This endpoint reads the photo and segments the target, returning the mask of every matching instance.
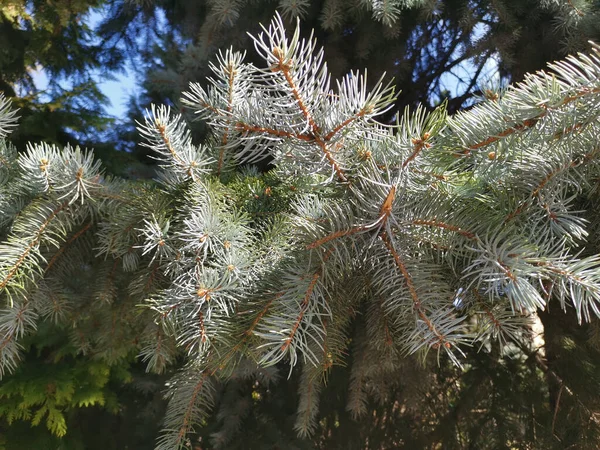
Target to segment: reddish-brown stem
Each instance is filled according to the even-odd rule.
[[[159,269],[159,264],[155,263],[151,272],[146,282],[142,291],[144,293],[146,293],[150,287],[156,276],[156,273]]]
[[[281,347],[281,351],[286,351],[293,339],[302,321],[303,317],[305,313],[308,308],[310,302],[310,298],[318,280],[320,276],[320,272],[316,272],[318,273],[313,274],[313,277],[308,287],[301,306],[301,310],[291,331],[289,335],[286,339],[284,343]]]
[[[540,119],[546,115],[545,111],[532,118],[524,120],[522,123],[506,129],[494,136],[489,137],[483,141],[472,145],[468,147],[464,154],[469,154],[471,150],[475,150],[488,145],[499,140],[504,137],[508,136],[518,131],[533,127]]]
[[[0,343],[0,352],[3,351],[6,346],[13,340],[14,336],[14,334],[12,333],[8,333],[4,336],[6,337]]]
[[[518,131],[535,126],[538,121],[548,114],[548,108],[546,105],[542,105],[543,111],[532,118],[526,119],[521,123],[506,129],[494,136],[489,137],[483,141],[472,145],[462,152],[463,155],[468,155],[471,150],[475,150],[490,144],[499,140],[500,138],[508,136]],[[557,107],[561,107],[573,102],[587,95],[600,93],[600,88],[593,88],[591,89],[586,87],[579,90],[572,95],[565,97]],[[580,126],[575,125],[573,129],[577,129]]]
[[[511,213],[505,218],[505,224],[521,213],[533,198],[537,196],[542,189],[556,176],[566,170],[577,167],[589,161],[600,151],[600,147],[599,147],[586,154],[578,161],[573,160],[559,167],[546,175],[531,193],[529,197],[521,202],[515,211]]]
[[[24,262],[27,257],[39,242],[41,239],[43,233],[47,227],[60,212],[67,207],[68,203],[64,202],[52,211],[48,217],[41,225],[28,245],[12,267],[12,268],[0,283],[0,290],[4,289],[10,281],[16,274],[19,268]]]
[[[224,115],[222,111],[221,111],[217,108],[205,102],[200,102],[200,105],[201,107],[210,111],[214,114],[221,116],[223,116]]]
[[[419,155],[422,150],[426,148],[430,148],[431,144],[426,140],[430,137],[428,133],[426,137],[418,139],[413,139],[412,142],[414,146],[414,150],[408,158],[402,163],[402,168],[404,168]]]
[[[205,343],[207,339],[206,335],[206,331],[204,321],[204,317],[202,312],[200,311],[198,314],[199,324],[201,336],[201,342]]]
[[[330,234],[306,246],[307,249],[313,249],[338,238],[358,233],[367,229],[367,226],[358,226],[345,230],[341,230]],[[392,186],[381,207],[380,208],[378,221],[381,221],[381,226],[384,226],[388,219],[388,218],[392,211],[393,202],[395,198],[396,191],[396,187]]]
[[[303,419],[304,427],[306,428],[310,420],[310,416],[312,408],[311,407],[309,403],[304,410]],[[308,402],[312,401],[312,396],[313,384],[316,380],[310,380],[308,383],[307,393],[306,397]]]
[[[238,342],[224,357],[219,367],[222,369],[229,360],[243,345],[252,334],[254,330],[262,318],[268,311],[272,304],[274,300],[279,298],[284,293],[278,293],[274,299],[270,299],[265,306],[259,313],[254,320],[250,326],[243,334],[241,338]]]
[[[244,132],[251,132],[270,135],[283,138],[293,138],[301,140],[307,142],[312,142],[314,139],[314,137],[308,135],[302,134],[298,134],[270,128],[249,125],[245,123],[241,122],[237,122],[235,125],[236,130]]]
[[[182,160],[178,155],[176,151],[172,145],[170,140],[166,133],[166,127],[165,125],[161,123],[156,123],[157,127],[165,145],[169,152],[172,156],[174,160],[178,162],[183,164]]]
[[[361,226],[357,226],[359,227],[354,227],[347,230],[341,230],[330,234],[306,246],[306,249],[313,249],[318,247],[332,240],[338,239],[338,238],[354,234],[363,231],[367,227]]]
[[[354,121],[362,117],[366,114],[366,111],[362,110],[360,112],[351,117],[350,117],[339,124],[330,132],[326,135],[325,135],[324,139],[325,141],[329,141],[340,131]]]
[[[412,299],[414,308],[418,315],[423,321],[429,329],[436,337],[440,344],[446,344],[446,337],[437,331],[434,325],[424,312],[422,305],[411,276],[401,258],[395,249],[385,229],[381,234],[382,241],[392,256],[405,281]]]
[[[570,126],[563,130],[556,132],[554,136],[554,139],[559,139],[565,135],[581,129],[585,124],[583,123],[577,123],[575,124]]]
[[[581,17],[585,15],[582,11],[577,8],[573,3],[572,0],[567,0],[568,4],[572,7],[576,14],[580,16]],[[553,428],[554,430],[554,427]]]
[[[290,65],[284,61],[284,57],[283,53],[279,48],[275,48],[273,52],[278,59],[278,64],[271,69],[275,72],[281,72],[289,86],[296,101],[311,129],[315,141],[319,146],[323,152],[326,158],[336,173],[341,182],[347,182],[347,179],[344,173],[341,169],[328,148],[326,143],[320,135],[321,132],[312,115],[306,106],[299,92],[291,74]]]
[[[228,101],[227,110],[228,114],[231,114],[233,107],[233,91],[235,72],[234,67],[230,64],[227,69],[229,73],[228,86]],[[225,128],[221,141],[221,147],[219,155],[219,159],[217,169],[217,175],[220,175],[224,161],[225,151],[225,147],[228,141],[229,126]]]
[[[476,234],[465,230],[457,226],[445,223],[440,221],[434,220],[426,220],[418,219],[411,222],[414,225],[422,225],[442,228],[451,231],[455,232],[468,238],[474,240],[478,239],[477,238]]]
[[[48,272],[53,265],[54,265],[56,261],[69,245],[83,234],[92,226],[92,222],[88,222],[83,228],[76,233],[62,246],[59,249],[53,256],[50,260],[44,272]]]
[[[259,322],[264,316],[268,311],[270,307],[274,300],[275,299],[270,299],[265,306],[256,317],[249,328],[243,333],[246,335],[251,335],[253,331]],[[284,294],[280,293],[274,298],[277,299],[283,295]]]
[[[396,192],[396,186],[391,186],[390,190],[380,209],[380,217],[382,220],[382,224],[385,225],[392,211],[393,202],[395,198]]]
[[[509,267],[501,261],[497,259],[497,262],[500,266],[506,275],[511,281],[515,283],[517,282],[517,278]]]
[[[201,390],[208,375],[206,372],[202,374],[202,377],[196,385],[189,400],[177,438],[177,442],[180,443],[185,437],[188,431],[191,420],[191,417],[197,397]]]
[[[472,291],[477,299],[479,305],[490,319],[494,325],[496,329],[500,329],[502,326],[500,322],[489,309],[485,305],[481,296],[477,291],[476,289],[472,289]]]
[[[536,265],[542,267],[544,267],[549,270],[549,271],[558,275],[564,276],[572,279],[579,283],[583,283],[584,279],[570,272],[559,267],[553,266],[551,264],[542,262],[537,262]]]

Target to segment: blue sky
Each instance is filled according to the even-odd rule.
[[[128,67],[125,74],[114,74],[114,79],[110,80],[103,77],[99,74],[95,74],[95,78],[99,83],[100,90],[110,99],[110,104],[106,108],[107,113],[112,116],[119,119],[125,118],[127,111],[127,106],[128,100],[131,95],[135,95],[137,85],[134,72]],[[32,72],[33,79],[38,89],[42,91],[48,86],[48,79],[42,67],[37,70]]]
[[[110,115],[118,119],[122,120],[126,117],[128,100],[131,96],[136,94],[137,87],[140,83],[136,79],[136,74],[128,61],[123,73],[112,73],[112,79],[108,79],[98,72],[92,75],[98,83],[99,88],[108,98],[110,103],[106,108],[106,112]],[[42,67],[41,67],[31,72],[34,81],[37,88],[42,91],[48,86],[48,79]],[[88,23],[91,28],[95,28],[102,19],[102,15],[101,11],[93,11],[88,18]]]
[[[116,75],[116,80],[109,80],[101,81],[100,88],[105,95],[110,99],[111,105],[107,108],[107,112],[112,116],[122,119],[124,118],[127,112],[127,105],[129,97],[135,94],[137,85],[134,72],[128,69],[126,74],[122,74]]]

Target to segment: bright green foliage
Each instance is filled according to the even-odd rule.
[[[432,112],[406,109],[393,127],[374,120],[391,108],[397,94],[381,79],[370,90],[364,74],[353,72],[333,84],[316,41],[301,39],[299,28],[289,38],[280,15],[252,39],[262,64],[245,63],[243,55],[229,50],[217,56],[208,90],[193,82],[182,101],[209,124],[212,134],[203,145],[196,145],[183,119],[165,107],[153,107],[139,131],[158,162],[157,183],[128,182],[105,176],[89,152],[37,144],[15,159],[12,148],[4,147],[0,195],[4,237],[0,252],[0,291],[7,305],[0,317],[0,368],[13,372],[22,354],[20,341],[47,320],[70,326],[70,342],[79,354],[93,353],[113,365],[137,350],[149,369],[160,373],[182,360],[182,366],[166,385],[169,403],[157,449],[168,450],[194,446],[201,426],[211,423],[211,410],[219,408],[219,419],[234,419],[213,436],[222,447],[281,374],[294,376],[299,395],[293,428],[300,438],[332,433],[340,418],[319,416],[321,395],[337,373],[345,380],[349,416],[367,418],[373,402],[392,391],[381,403],[393,407],[395,375],[406,370],[408,355],[437,360],[443,373],[463,374],[466,388],[447,386],[432,373],[424,392],[437,392],[436,410],[470,400],[479,359],[500,366],[485,379],[502,381],[516,364],[507,354],[530,364],[509,381],[516,384],[481,391],[528,393],[528,406],[547,400],[538,383],[542,375],[555,373],[537,360],[531,334],[539,309],[561,309],[581,323],[594,323],[600,314],[599,204],[597,199],[600,78],[600,54],[596,51],[560,62],[503,92],[493,93],[471,110],[448,117],[443,104]],[[460,431],[478,411],[486,411],[480,423],[491,428],[504,411],[507,425],[483,443],[491,448],[536,442],[536,419],[543,422],[544,439],[551,441],[557,424],[548,425],[549,406],[542,407],[531,428],[518,432],[519,405],[486,403],[483,395],[466,415],[456,414],[453,427],[440,428],[431,445],[455,441],[483,442],[474,430]],[[598,426],[588,419],[583,445],[597,444]],[[245,402],[234,393],[250,382],[256,388]],[[248,166],[265,160],[272,166],[265,175]]]
[[[118,413],[118,403],[114,392],[108,386],[109,381],[127,383],[132,380],[127,368],[131,362],[125,358],[118,364],[109,365],[101,358],[78,358],[76,347],[68,344],[68,335],[66,330],[62,330],[46,322],[40,327],[35,335],[24,340],[25,349],[31,353],[14,373],[4,379],[0,387],[0,417],[10,425],[17,421],[28,421],[34,426],[42,424],[55,436],[62,437],[67,433],[67,415],[75,408],[82,408],[98,405],[113,413]]]
[[[117,404],[115,397],[110,400],[111,405],[106,405],[105,393],[103,389],[108,381],[111,368],[98,361],[82,360],[72,365],[64,362],[60,364],[48,364],[39,361],[36,368],[33,364],[21,366],[20,370],[3,383],[0,392],[2,399],[2,406],[0,410],[0,415],[4,417],[10,425],[14,420],[29,420],[33,426],[44,422],[51,433],[59,437],[64,436],[67,431],[64,410],[71,406],[84,407],[96,405],[105,406],[114,412]],[[49,379],[54,380],[54,383],[44,384]]]

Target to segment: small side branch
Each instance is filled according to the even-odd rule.
[[[480,142],[470,146],[461,153],[464,155],[469,155],[471,150],[476,150],[495,142],[516,132],[531,128],[536,125],[538,121],[545,117],[548,113],[549,109],[546,105],[542,105],[544,111],[533,117],[525,120],[518,124],[508,128],[493,136],[491,136]],[[600,93],[600,88],[589,88],[585,87],[578,90],[573,94],[565,97],[557,107],[562,107],[578,100],[581,98],[586,96]],[[577,129],[582,125],[577,124],[567,131],[573,131]]]
[[[312,280],[310,282],[301,305],[301,310],[288,337],[286,339],[284,343],[281,347],[281,351],[286,351],[293,339],[302,321],[304,315],[310,303],[310,298],[312,294],[317,282],[320,277],[320,271],[313,274]]]
[[[89,221],[83,228],[76,233],[62,246],[59,249],[53,256],[50,260],[45,270],[46,274],[56,262],[57,260],[68,247],[71,244],[88,230],[90,229],[93,223]]]
[[[179,432],[177,436],[177,443],[180,444],[185,437],[188,431],[192,421],[192,415],[194,410],[194,406],[197,398],[205,383],[208,374],[204,372],[201,378],[195,386],[188,403],[185,412]]]
[[[349,229],[336,231],[307,245],[305,249],[313,249],[339,238],[359,233],[365,231],[369,231],[380,227],[376,226],[384,227],[392,211],[393,202],[395,198],[396,190],[396,186],[391,186],[390,190],[380,209],[378,219],[373,224],[353,227]]]
[[[411,276],[404,263],[395,249],[386,231],[382,231],[381,237],[386,247],[392,256],[405,281],[410,293],[413,303],[413,305],[417,314],[437,339],[439,341],[436,345],[443,345],[447,348],[449,348],[451,344],[446,339],[446,337],[437,330],[434,325],[424,312],[422,304],[415,287]]]
[[[331,241],[342,237],[347,236],[358,233],[367,229],[367,227],[363,226],[358,226],[345,230],[341,230],[330,234],[322,238],[307,245],[305,249],[313,249],[325,244]]]
[[[257,315],[248,329],[246,329],[241,337],[235,346],[228,351],[221,361],[218,367],[222,369],[242,346],[245,344],[252,334],[254,330],[264,315],[268,312],[272,305],[275,300],[281,297],[284,293],[278,293],[275,297],[269,300],[261,311]]]
[[[321,131],[315,121],[302,98],[295,83],[291,74],[290,65],[284,61],[284,55],[281,49],[275,48],[273,53],[279,60],[277,65],[273,66],[272,70],[275,72],[281,72],[289,86],[296,101],[302,113],[310,126],[315,141],[321,149],[330,164],[340,180],[340,181],[344,182],[348,181],[344,173],[328,148],[325,140],[320,135]]]
[[[426,226],[441,228],[446,230],[455,232],[465,237],[472,240],[479,240],[476,234],[463,229],[457,226],[440,221],[434,220],[417,219],[412,221],[411,224],[415,225]]]
[[[231,63],[226,67],[229,75],[228,80],[228,95],[227,112],[230,116],[233,109],[233,91],[236,71]],[[217,168],[217,175],[220,175],[224,162],[226,147],[228,142],[229,126],[227,126],[224,131],[221,141],[221,148],[219,154],[219,158]]]
[[[0,291],[6,287],[10,281],[17,273],[20,267],[39,242],[40,241],[45,230],[58,214],[68,206],[68,202],[64,202],[52,211],[48,217],[40,226],[33,238],[13,265],[2,281],[0,281]]]
[[[498,141],[502,138],[506,137],[516,132],[521,131],[525,129],[531,128],[536,125],[538,121],[546,115],[546,110],[538,115],[532,118],[524,120],[523,122],[512,127],[506,129],[494,136],[491,136],[482,141],[472,145],[467,148],[462,154],[469,155],[471,150],[476,150]]]
[[[356,114],[348,118],[339,124],[330,132],[324,137],[324,141],[329,141],[339,132],[344,128],[353,122],[364,116],[368,111],[362,110]]]
[[[414,147],[414,151],[412,153],[402,164],[402,168],[404,168],[418,156],[423,149],[427,148],[431,148],[432,144],[426,141],[430,138],[430,133],[425,133],[423,137],[418,139],[412,139],[412,143]]]
[[[262,127],[251,125],[241,122],[237,122],[235,125],[235,130],[243,132],[251,132],[261,134],[265,134],[281,138],[292,138],[301,140],[307,142],[313,142],[314,137],[304,134],[300,134],[288,132],[271,128]]]
[[[179,156],[173,146],[169,138],[166,133],[166,127],[164,124],[157,122],[156,126],[166,147],[174,160],[181,164],[185,164],[183,160]]]
[[[592,160],[600,151],[600,147],[597,147],[592,151],[584,155],[577,160],[570,161],[560,166],[546,175],[538,184],[530,194],[528,198],[522,201],[517,208],[506,216],[505,223],[509,222],[525,210],[525,209],[530,203],[552,179],[562,173],[580,166]]]

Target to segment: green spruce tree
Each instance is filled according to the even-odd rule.
[[[330,448],[345,442],[336,430],[358,419],[356,448],[407,446],[500,448],[597,447],[599,433],[594,412],[597,395],[575,388],[538,354],[531,332],[539,310],[558,311],[578,323],[596,328],[600,297],[597,200],[600,57],[597,51],[566,59],[504,91],[493,93],[469,111],[449,116],[443,104],[430,113],[424,108],[406,109],[393,126],[374,120],[394,106],[396,95],[388,81],[367,82],[366,75],[354,72],[332,84],[322,53],[312,39],[301,39],[299,27],[288,37],[280,15],[252,39],[263,64],[245,63],[243,54],[227,51],[219,54],[207,89],[193,82],[182,101],[210,125],[211,135],[202,145],[193,143],[185,121],[166,107],[153,107],[139,130],[160,166],[156,183],[125,181],[105,175],[91,153],[67,146],[32,145],[18,157],[4,136],[13,128],[15,115],[4,100],[0,112],[2,136],[0,288],[5,307],[0,317],[0,366],[4,372],[16,371],[27,339],[52,321],[66,330],[74,351],[110,364],[138,353],[150,370],[160,373],[181,361],[181,370],[165,384],[169,402],[157,449],[173,450],[206,442],[201,425],[212,426],[212,445],[227,448],[240,435],[252,435],[249,419],[266,428],[277,393],[297,389],[297,404],[292,427],[289,412],[277,418],[284,426],[250,444],[277,446],[293,426],[299,446]],[[568,326],[572,359],[587,345],[590,381],[596,363],[594,342]],[[560,386],[557,397],[541,388],[545,376]],[[424,372],[413,364],[416,359],[437,363],[440,368]],[[261,174],[253,164],[268,158],[272,169]],[[511,391],[525,398],[517,405],[501,397]],[[411,429],[407,417],[418,417],[421,429]],[[482,379],[480,370],[490,385],[481,387],[468,378]],[[323,393],[337,399],[333,402],[320,401]]]

